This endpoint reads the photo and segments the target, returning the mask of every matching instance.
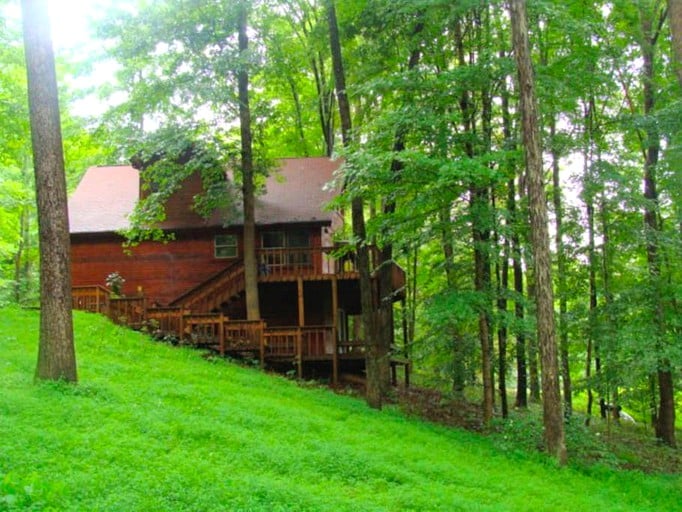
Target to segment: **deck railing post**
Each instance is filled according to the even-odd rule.
[[[265,322],[261,321],[258,326],[259,333],[260,361],[260,367],[263,369],[265,366],[265,330],[266,326]]]
[[[300,327],[296,330],[296,348],[297,370],[297,374],[299,379],[303,378],[302,377],[303,362],[302,351],[302,331]]]
[[[225,355],[225,345],[224,326],[225,316],[221,313],[219,317],[218,335],[219,337],[219,350],[221,357]]]
[[[332,370],[332,385],[338,385],[338,336],[337,332],[338,316],[338,298],[337,294],[338,288],[337,277],[333,276],[331,281],[332,295]]]

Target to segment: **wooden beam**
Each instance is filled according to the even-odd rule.
[[[302,328],[305,324],[304,295],[303,280],[301,276],[297,277],[298,301],[298,325]]]
[[[299,379],[302,379],[303,367],[302,342],[302,332],[301,327],[305,326],[305,313],[304,288],[302,276],[298,276],[297,280],[298,300],[298,316],[299,328],[297,332],[296,341],[297,374]]]
[[[220,356],[224,356],[225,352],[225,347],[224,324],[224,315],[221,313],[219,317],[219,324],[218,328],[219,338]]]
[[[331,282],[332,304],[332,345],[333,349],[332,360],[332,385],[338,385],[338,333],[337,329],[338,319],[338,298],[337,294],[338,288],[337,277],[334,275]]]
[[[298,379],[302,379],[303,367],[302,344],[302,329],[299,327],[296,334],[296,351],[297,371]]]

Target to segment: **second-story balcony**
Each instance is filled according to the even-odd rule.
[[[259,281],[273,281],[293,279],[300,277],[313,277],[324,278],[334,276],[351,279],[358,277],[357,259],[355,252],[346,250],[340,247],[312,247],[308,248],[276,248],[258,249],[257,254]],[[405,274],[403,269],[394,262],[390,262],[394,290],[402,289],[405,284]],[[370,250],[370,272],[375,275],[379,265],[379,252],[373,246]]]

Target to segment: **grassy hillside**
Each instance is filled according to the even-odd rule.
[[[318,389],[304,389],[289,381],[219,361],[206,361],[199,352],[160,345],[90,314],[75,315],[80,383],[76,388],[61,384],[32,384],[37,345],[38,313],[9,309],[0,312],[0,510],[196,510],[389,511],[588,510],[675,510],[682,501],[682,478],[598,469],[557,469],[548,462],[519,453],[503,454],[490,439],[463,431],[447,429],[411,419],[394,410],[372,411],[359,400]]]

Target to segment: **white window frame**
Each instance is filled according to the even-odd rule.
[[[223,259],[236,258],[238,255],[238,239],[237,235],[231,234],[221,234],[219,235],[215,235],[214,240],[214,257],[217,259]],[[224,251],[228,252],[228,254],[220,254]]]

